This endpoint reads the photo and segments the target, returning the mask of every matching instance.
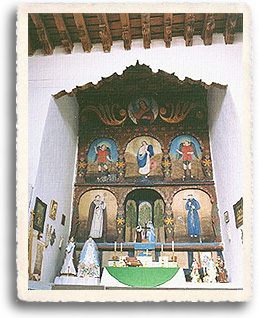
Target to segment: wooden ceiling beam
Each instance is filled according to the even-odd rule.
[[[122,28],[122,38],[124,42],[124,49],[126,50],[130,50],[131,48],[131,42],[132,44],[131,36],[130,23],[129,18],[129,14],[120,13],[120,17]]]
[[[92,46],[91,41],[85,22],[84,18],[82,13],[75,13],[73,15],[76,26],[79,33],[79,38],[82,44],[82,45],[84,52],[86,52],[90,53],[91,51]]]
[[[32,13],[34,14],[30,14],[30,16],[36,28],[38,37],[39,40],[42,45],[44,52],[45,55],[49,55],[53,54],[54,47],[50,40],[44,24],[41,18],[40,14],[36,13]]]
[[[227,15],[226,25],[224,34],[225,44],[232,44],[234,43],[235,27],[236,29],[237,19],[237,14],[232,14],[232,13]]]
[[[195,15],[191,13],[192,14],[187,13],[185,17],[185,22],[184,37],[186,45],[187,46],[192,46],[193,42],[194,25],[195,19]]]
[[[215,27],[215,14],[210,14],[210,13],[205,15],[204,25],[203,27],[202,36],[201,36],[205,45],[211,45],[212,43],[212,39],[213,31]]]
[[[103,49],[104,52],[106,53],[110,52],[112,44],[112,35],[109,26],[107,16],[106,14],[97,14],[97,15],[99,22],[99,35],[102,41]]]
[[[143,41],[144,48],[146,49],[150,48],[151,40],[150,22],[150,14],[144,13],[142,13],[141,16],[142,29]]]
[[[170,48],[171,43],[172,39],[172,32],[173,14],[171,13],[165,13],[164,16],[164,41],[166,45],[166,48]]]
[[[33,56],[33,54],[34,54],[36,50],[33,45],[31,39],[30,35],[28,35],[28,54],[29,56]]]
[[[62,14],[58,13],[59,14],[53,14],[54,19],[61,39],[61,42],[63,46],[66,53],[71,54],[71,53],[73,49],[73,44],[70,37],[65,24]]]

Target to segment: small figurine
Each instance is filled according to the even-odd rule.
[[[207,282],[210,283],[214,283],[216,282],[216,278],[217,270],[214,262],[211,257],[208,261],[207,266]]]
[[[136,228],[136,241],[137,243],[141,243],[142,242],[143,230],[141,226],[142,225],[138,225]]]
[[[193,284],[194,283],[196,283],[200,282],[199,268],[199,264],[194,257],[192,265],[192,271],[190,275],[192,279]]]
[[[75,242],[73,237],[71,237],[66,248],[65,254],[65,258],[64,263],[61,270],[60,274],[63,275],[72,275],[76,276],[76,272],[73,261],[73,255],[75,247]]]
[[[218,255],[216,263],[217,275],[217,282],[222,283],[227,283],[228,281],[228,277],[227,272],[225,268],[224,260],[219,256]]]

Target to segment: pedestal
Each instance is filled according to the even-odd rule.
[[[83,278],[74,276],[61,276],[55,278],[54,283],[56,285],[100,285],[100,278],[90,277]]]

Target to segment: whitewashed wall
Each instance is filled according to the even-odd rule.
[[[51,96],[62,90],[70,91],[77,86],[91,82],[96,83],[103,77],[107,77],[116,72],[120,75],[127,66],[135,65],[137,60],[151,67],[154,73],[161,69],[169,73],[173,73],[181,79],[189,77],[195,80],[202,80],[208,84],[215,82],[222,84],[227,84],[233,98],[232,105],[241,118],[243,101],[242,90],[243,81],[242,54],[242,34],[237,34],[234,45],[225,45],[223,35],[213,34],[213,46],[204,46],[199,36],[194,36],[194,46],[186,47],[183,38],[173,38],[171,49],[166,49],[163,40],[152,41],[151,50],[145,50],[141,40],[134,40],[131,51],[124,51],[122,42],[113,43],[111,53],[103,53],[101,45],[95,45],[90,53],[84,53],[80,44],[76,44],[72,54],[68,55],[64,54],[62,48],[56,48],[53,56],[44,56],[39,52],[29,60],[29,184],[34,187],[32,205],[37,195],[49,205],[51,199],[55,199],[59,204],[58,213],[69,213],[70,209],[75,160],[77,127],[75,118],[77,109],[76,100],[66,97],[58,101],[60,108],[56,105]],[[56,245],[45,250],[42,280],[52,282],[61,265],[64,249],[60,251]],[[230,261],[235,250],[240,244],[240,239],[228,246],[225,233],[223,229],[223,236],[226,246],[228,264],[234,271],[230,278],[236,279],[238,269]],[[211,125],[215,122],[216,127],[213,132],[212,143],[215,147],[221,125],[214,113],[211,113],[210,120]],[[219,193],[220,210],[228,209],[232,203],[224,196]],[[58,226],[56,230],[58,239],[62,231],[67,239],[69,229]],[[228,105],[230,101],[225,101],[223,113],[219,112],[222,118],[229,115]],[[212,89],[209,101],[212,105],[216,104],[217,97]],[[219,187],[223,177],[216,174]],[[219,158],[217,147],[212,156]],[[239,196],[239,190],[235,196],[232,195],[233,201]],[[233,131],[239,127],[233,126]]]
[[[208,112],[209,118],[210,138],[212,154],[212,158],[218,203],[222,236],[224,244],[224,254],[226,262],[226,267],[228,268],[230,281],[240,285],[242,284],[243,268],[242,270],[243,259],[241,233],[241,228],[236,229],[233,206],[243,195],[243,142],[241,125],[234,104],[230,89],[224,90],[213,87],[208,94],[208,103],[209,107]],[[224,212],[228,210],[230,222],[226,223],[224,219]]]
[[[77,136],[78,132],[77,117],[77,104],[74,98],[69,98],[66,96],[59,99],[58,106],[52,98],[50,100],[40,148],[40,157],[34,191],[34,194],[32,206],[34,206],[36,195],[48,205],[46,214],[45,227],[43,235],[43,240],[45,237],[47,224],[51,224],[56,233],[56,239],[53,246],[49,245],[44,251],[42,270],[42,282],[52,282],[55,276],[61,267],[64,255],[64,251],[69,234],[73,186],[75,166],[75,161],[77,150]],[[52,220],[49,216],[50,201],[53,199],[58,202],[57,216],[56,220]],[[64,243],[62,249],[57,248],[61,234],[64,236]],[[65,226],[61,225],[61,218],[62,214],[66,214],[66,221]]]

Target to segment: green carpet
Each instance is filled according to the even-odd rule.
[[[123,284],[133,287],[154,287],[159,286],[165,283],[170,280],[175,276],[179,269],[180,268],[173,268],[151,267],[106,267],[106,268],[110,275],[116,279]]]

